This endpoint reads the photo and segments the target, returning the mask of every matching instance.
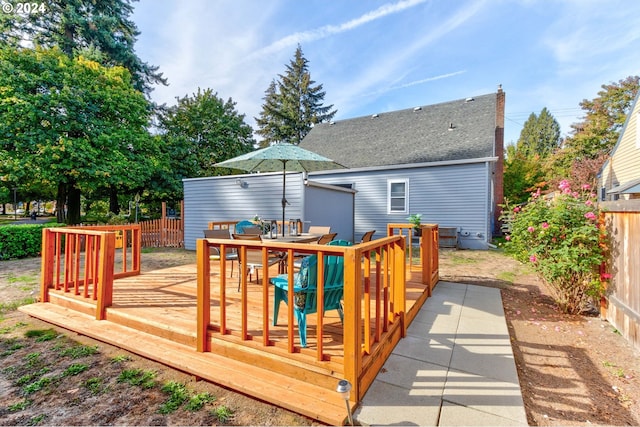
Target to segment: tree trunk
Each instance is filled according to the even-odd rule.
[[[109,209],[113,214],[118,215],[120,211],[118,199],[118,192],[116,187],[110,187],[109,192]]]
[[[68,193],[67,225],[73,225],[81,223],[81,191],[73,184],[69,184]]]
[[[66,211],[67,193],[67,189],[65,183],[59,183],[58,186],[56,198],[56,214],[57,222],[63,224],[61,223],[66,223]]]

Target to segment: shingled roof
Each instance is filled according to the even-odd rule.
[[[316,125],[303,140],[300,146],[332,159],[351,168],[407,164],[428,162],[461,160],[496,156],[494,147],[496,124],[496,94],[489,94],[449,102],[378,114]]]

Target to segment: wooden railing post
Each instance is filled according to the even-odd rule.
[[[106,308],[112,305],[113,295],[114,266],[115,244],[115,232],[109,232],[101,236],[99,264],[97,293],[98,293],[96,312],[96,320],[102,320],[106,319]]]
[[[428,286],[428,296],[431,297],[432,281],[432,273],[433,269],[432,262],[432,254],[433,228],[430,226],[425,226],[421,226],[422,233],[422,237],[420,242],[421,246],[420,251],[421,255],[422,275],[422,284]]]
[[[197,270],[197,331],[196,344],[198,352],[204,352],[209,351],[207,331],[210,321],[210,304],[211,300],[210,289],[210,248],[208,242],[204,239],[197,239],[196,244]],[[223,270],[222,274],[226,274]]]
[[[400,242],[394,243],[394,270],[393,285],[393,314],[402,316],[403,331],[402,336],[406,336],[406,325],[404,321],[404,315],[406,311],[406,280],[405,257],[405,248],[406,246],[404,236],[401,236]]]
[[[360,287],[362,274],[360,264],[361,251],[358,249],[347,247],[344,254],[344,357],[344,378],[352,384],[351,401],[356,402],[360,400],[360,385],[358,380],[362,369],[362,337],[361,333],[362,323],[361,302]]]
[[[141,226],[137,225],[133,228],[132,239],[132,248],[133,264],[132,269],[140,274],[141,262],[141,249],[142,245],[141,234]]]
[[[55,252],[56,234],[46,228],[42,230],[41,271],[40,302],[49,302],[49,288],[53,283],[53,272]]]

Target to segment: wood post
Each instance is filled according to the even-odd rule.
[[[360,288],[362,273],[360,263],[360,251],[346,246],[344,256],[344,343],[344,378],[352,384],[352,388],[350,400],[353,402],[358,402],[360,398],[360,387],[359,376],[362,370],[362,339],[360,331],[360,319],[362,318]]]
[[[115,244],[115,232],[110,232],[100,236],[100,251],[99,266],[97,286],[97,290],[98,296],[96,310],[96,320],[106,320],[106,308],[112,305],[113,295],[114,266]]]
[[[203,352],[209,351],[208,336],[208,328],[210,321],[210,304],[211,300],[210,289],[210,248],[206,239],[197,239],[196,244],[197,268],[197,314],[196,351]]]
[[[42,230],[41,269],[40,302],[49,302],[49,288],[53,283],[53,271],[55,252],[56,235],[46,228]]]

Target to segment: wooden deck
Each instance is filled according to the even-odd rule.
[[[287,310],[282,306],[277,326],[271,326],[271,318],[263,319],[265,297],[262,284],[251,283],[246,285],[246,292],[238,292],[238,266],[231,278],[227,267],[224,294],[221,299],[219,262],[210,263],[210,318],[224,317],[227,331],[223,333],[210,324],[207,335],[209,351],[198,351],[198,281],[196,265],[180,266],[113,280],[112,303],[106,307],[104,320],[96,320],[96,306],[100,299],[88,299],[80,293],[49,289],[48,301],[25,306],[19,309],[36,318],[119,347],[201,378],[285,408],[331,425],[343,424],[346,416],[345,403],[335,390],[338,380],[345,378],[345,339],[343,326],[336,312],[327,312],[322,319],[321,336],[317,336],[317,315],[308,316],[308,346],[300,348],[296,326],[293,347],[289,340],[291,336],[287,323]],[[424,285],[422,268],[407,266],[405,290],[406,302],[404,318],[407,326],[434,286]],[[373,356],[362,364],[372,367],[363,371],[372,381],[384,361]],[[374,308],[363,302],[362,309],[374,316]],[[268,286],[268,305],[273,305],[273,290]],[[322,357],[318,359],[318,339],[322,340]],[[273,266],[268,276],[277,275],[277,266]],[[265,319],[269,326],[266,339],[264,330]],[[385,347],[387,340],[373,345]],[[247,330],[247,335],[243,337],[239,330]],[[220,301],[226,302],[221,313]]]

